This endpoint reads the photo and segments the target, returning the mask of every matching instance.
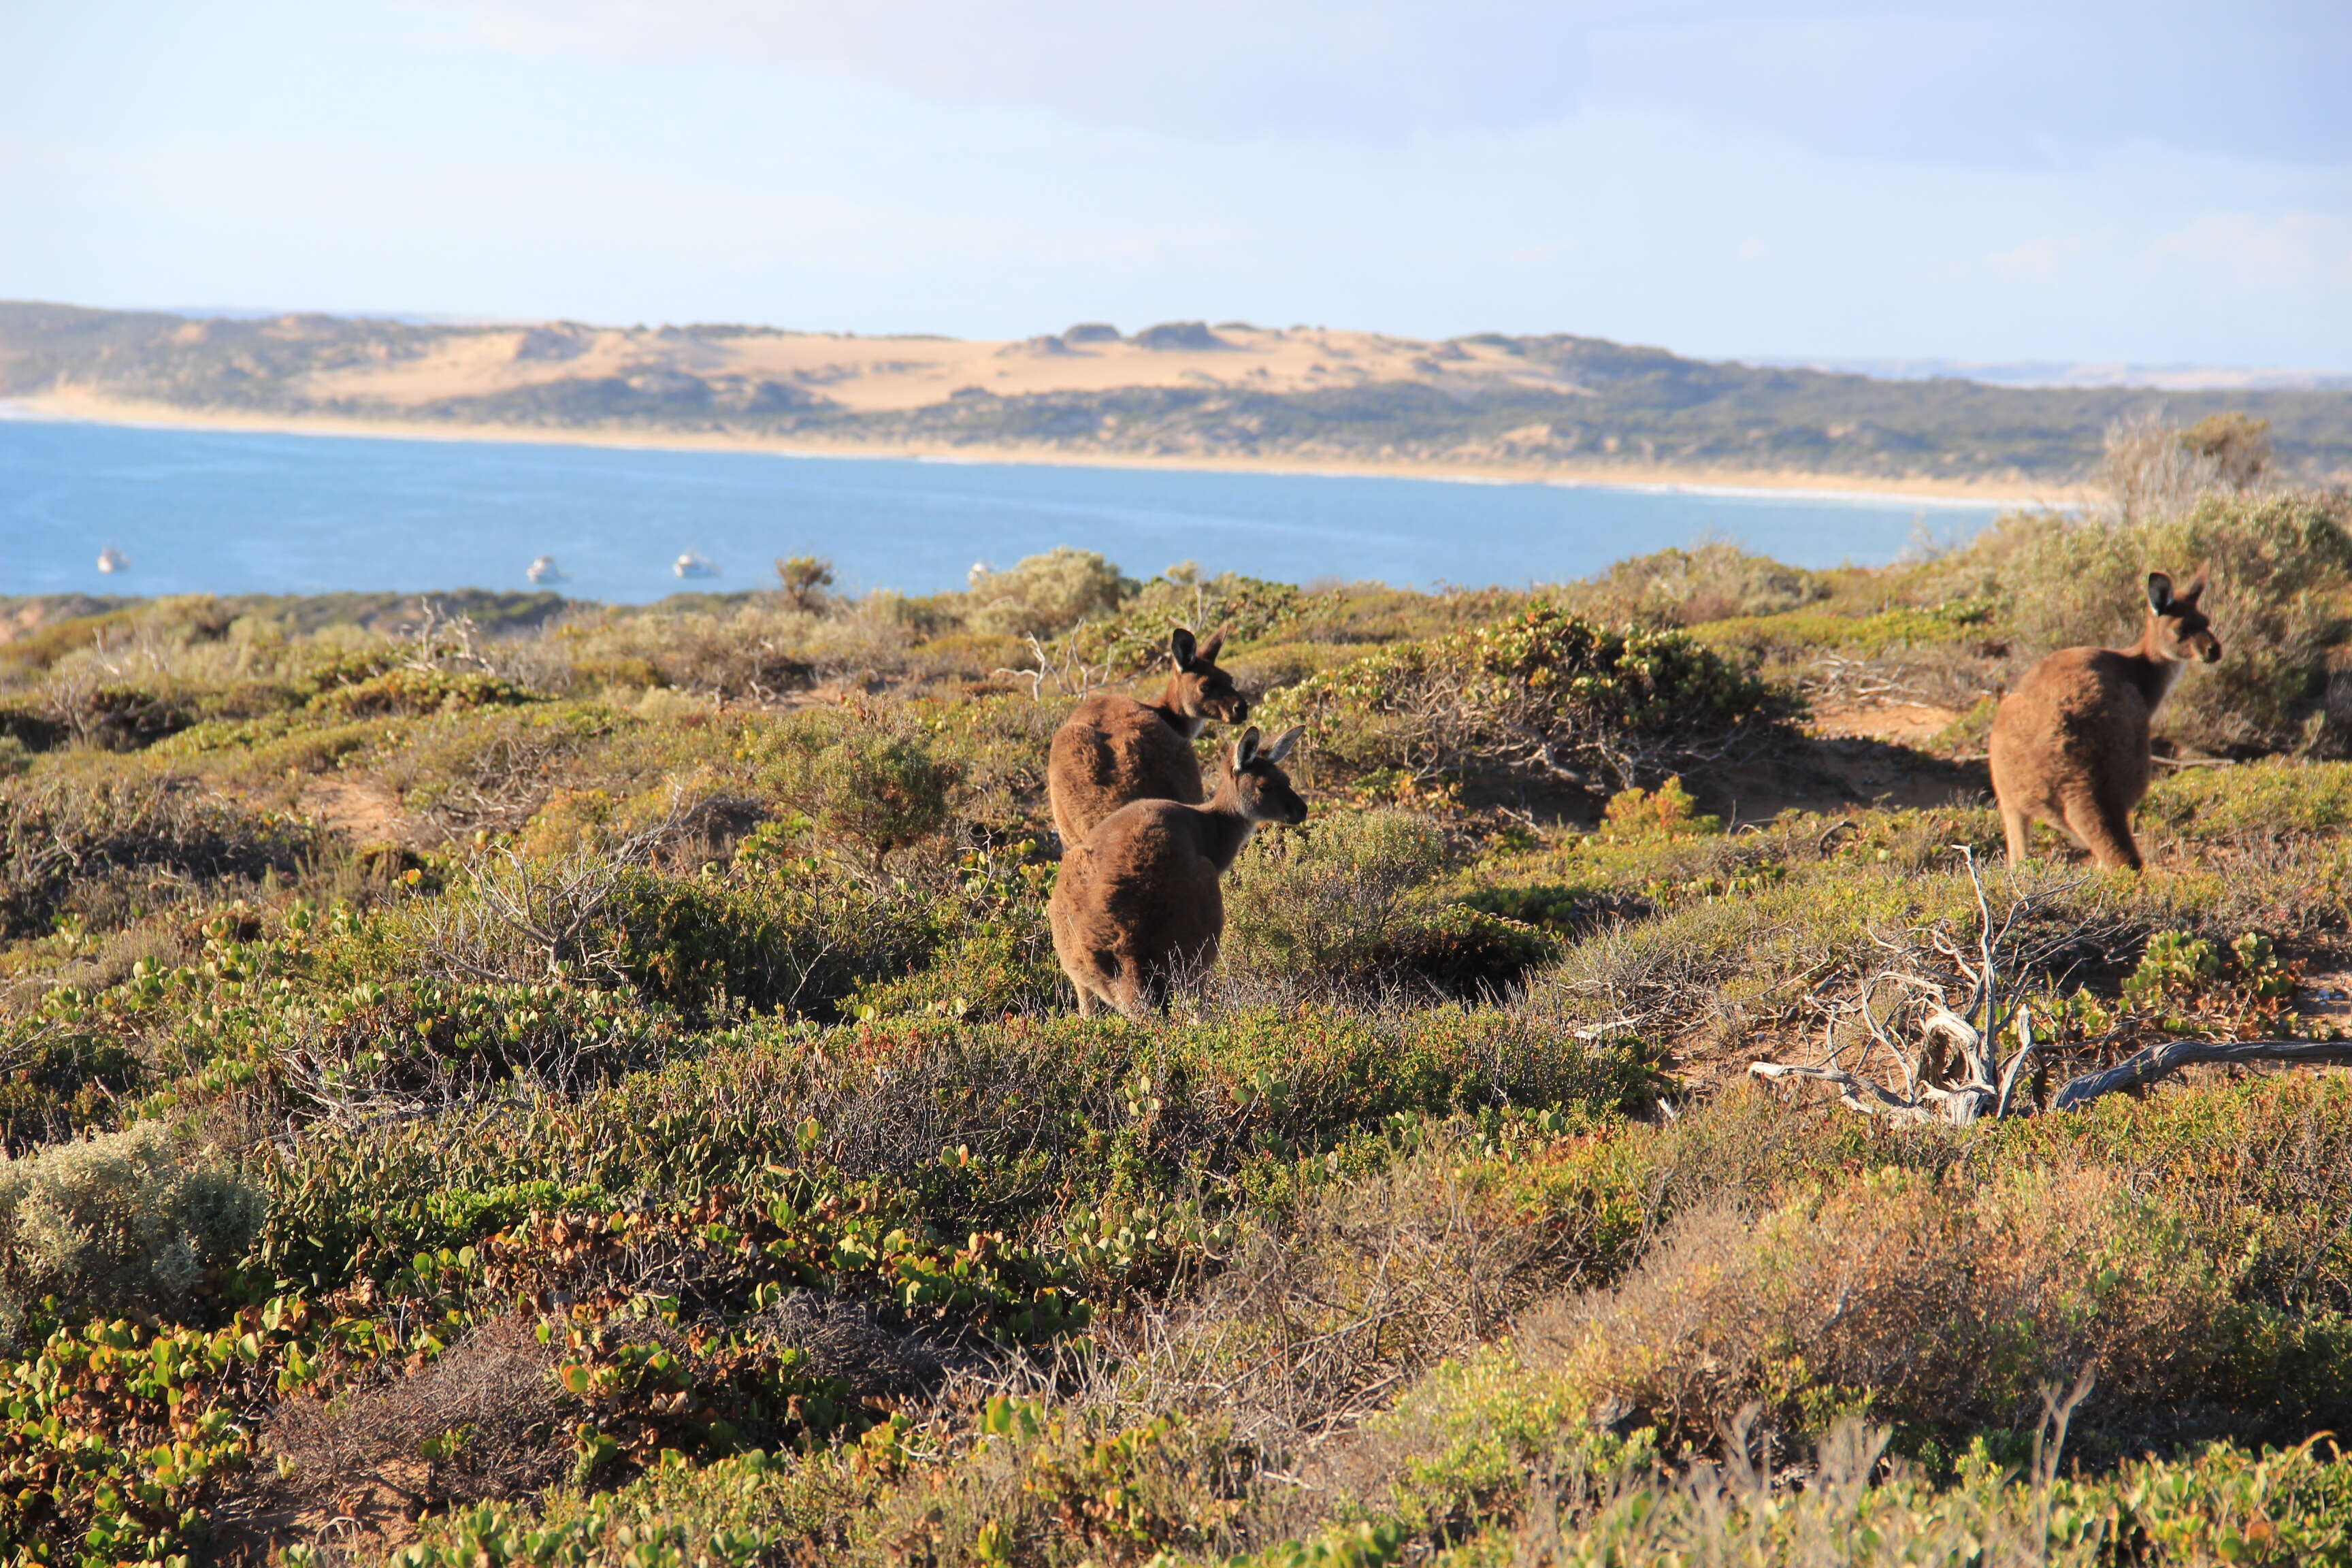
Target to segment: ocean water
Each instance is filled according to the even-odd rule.
[[[187,430],[0,417],[0,595],[74,591],[137,594],[525,588],[534,557],[553,555],[569,595],[636,603],[687,590],[772,586],[776,556],[828,555],[843,586],[925,593],[962,586],[976,561],[998,567],[1061,543],[1098,550],[1136,576],[1181,562],[1284,581],[1376,580],[1398,585],[1520,585],[1580,578],[1629,555],[1717,537],[1811,567],[1892,560],[1922,528],[1939,539],[1967,536],[1993,516],[1990,505],[1805,494],[1715,493],[1682,489],[1141,469]],[[672,565],[687,551],[709,560],[718,575],[682,582]],[[95,563],[109,546],[129,563],[109,576]]]

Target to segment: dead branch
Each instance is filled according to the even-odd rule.
[[[1959,1125],[2011,1115],[2017,1081],[2025,1066],[2042,1051],[2022,1001],[2022,984],[2003,988],[2003,969],[2026,974],[2071,943],[2025,936],[2023,925],[2038,901],[2065,888],[2038,889],[2013,896],[2002,916],[1996,918],[1971,847],[1955,844],[1971,884],[1978,922],[1972,934],[1933,928],[1916,930],[1896,940],[1872,930],[1868,936],[1894,962],[1859,980],[1849,1005],[1894,1065],[1900,1090],[1864,1080],[1836,1067],[1833,1042],[1821,1065],[1804,1066],[1757,1061],[1748,1070],[1761,1079],[1813,1078],[1837,1085],[1842,1103],[1860,1112],[1906,1123],[1937,1119]],[[1895,987],[1898,999],[1883,1014],[1875,1004],[1880,986]],[[2000,1043],[2004,1030],[2014,1030],[2019,1047],[2004,1062]]]
[[[403,661],[404,668],[427,672],[463,668],[488,672],[492,665],[477,647],[478,626],[469,615],[447,616],[437,600],[428,595],[422,599],[419,622],[408,632],[410,646]]]
[[[1915,1100],[1898,1096],[1875,1084],[1835,1068],[1758,1061],[1750,1064],[1748,1072],[1769,1082],[1794,1077],[1810,1078],[1832,1083],[1840,1089],[1840,1101],[1854,1110],[1906,1124],[1939,1120],[1940,1113]]]
[[[1111,664],[1089,665],[1081,658],[1075,639],[1063,639],[1059,654],[1051,652],[1034,632],[1024,636],[1034,660],[1032,668],[998,668],[991,674],[1029,680],[1033,700],[1043,700],[1044,687],[1049,680],[1063,696],[1081,696],[1112,684],[1115,679]]]
[[[2315,1065],[2352,1065],[2352,1041],[2260,1040],[2222,1042],[2180,1039],[2147,1047],[2111,1068],[2076,1077],[2061,1087],[2053,1102],[2053,1110],[2080,1110],[2103,1095],[2152,1084],[2189,1066],[2273,1061]]]

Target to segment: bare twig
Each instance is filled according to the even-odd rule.
[[[419,622],[410,632],[411,647],[403,661],[404,667],[423,671],[436,671],[457,667],[489,671],[490,662],[475,645],[478,629],[470,616],[447,616],[437,600],[428,595],[422,600]]]
[[[1115,679],[1111,664],[1089,665],[1080,657],[1075,639],[1064,639],[1059,654],[1051,651],[1034,632],[1024,636],[1033,656],[1034,667],[1019,668],[999,668],[991,674],[1029,680],[1033,700],[1043,700],[1045,685],[1049,680],[1061,696],[1081,696],[1112,684]]]
[[[1760,1062],[1751,1062],[1748,1072],[1769,1082],[1793,1077],[1810,1078],[1828,1082],[1839,1087],[1841,1102],[1865,1114],[1884,1117],[1899,1123],[1915,1123],[1940,1119],[1939,1113],[1913,1099],[1900,1098],[1877,1085],[1834,1068]]]

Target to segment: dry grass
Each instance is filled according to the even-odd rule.
[[[262,1427],[257,1447],[263,1481],[234,1506],[234,1528],[249,1547],[294,1542],[352,1548],[394,1544],[411,1534],[416,1515],[477,1501],[530,1496],[557,1482],[572,1466],[572,1426],[581,1413],[580,1402],[563,1393],[552,1374],[555,1358],[522,1319],[508,1317],[488,1322],[413,1373],[326,1402],[314,1397],[289,1401],[272,1413]]]
[[[1894,1173],[1758,1215],[1722,1205],[1679,1217],[1622,1288],[1529,1318],[1516,1337],[1530,1370],[1565,1381],[1604,1425],[1655,1425],[1666,1436],[1706,1443],[1759,1400],[1768,1423],[1786,1433],[1821,1432],[1837,1414],[1861,1414],[1946,1431],[2021,1427],[2038,1412],[2040,1386],[2096,1373],[2093,1414],[2158,1432],[2185,1426],[2223,1348],[2217,1332],[2229,1310],[2228,1287],[2176,1224],[2107,1173],[2009,1173],[1982,1185]]]

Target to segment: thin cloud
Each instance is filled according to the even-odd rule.
[[[2352,219],[2340,215],[2297,212],[2273,214],[2215,212],[2200,215],[2188,224],[2159,237],[2148,248],[2151,258],[2225,272],[2242,289],[2352,288]]]
[[[2009,281],[2039,282],[2052,279],[2073,269],[2080,262],[2096,258],[2108,248],[2113,236],[2104,232],[2043,235],[1984,257],[1984,265],[1992,274]]]
[[[1748,128],[1823,152],[1994,167],[2034,166],[2143,141],[2199,152],[2299,163],[2352,163],[2352,100],[2340,78],[2352,51],[2352,8],[2336,0],[2242,0],[2228,8],[2191,0],[2057,6],[2019,0],[1934,3],[1895,10],[1837,0],[1794,5],[1766,0],[1606,1],[1540,5],[1512,0],[1198,0],[1181,7],[1105,5],[1098,0],[860,0],[860,4],[730,0],[412,0],[419,14],[458,24],[483,47],[527,52],[674,53],[863,78],[934,102],[1042,111],[1078,124],[1217,142],[1297,136],[1387,145],[1423,136],[1493,132],[1564,119],[1594,103],[1644,105]]]

